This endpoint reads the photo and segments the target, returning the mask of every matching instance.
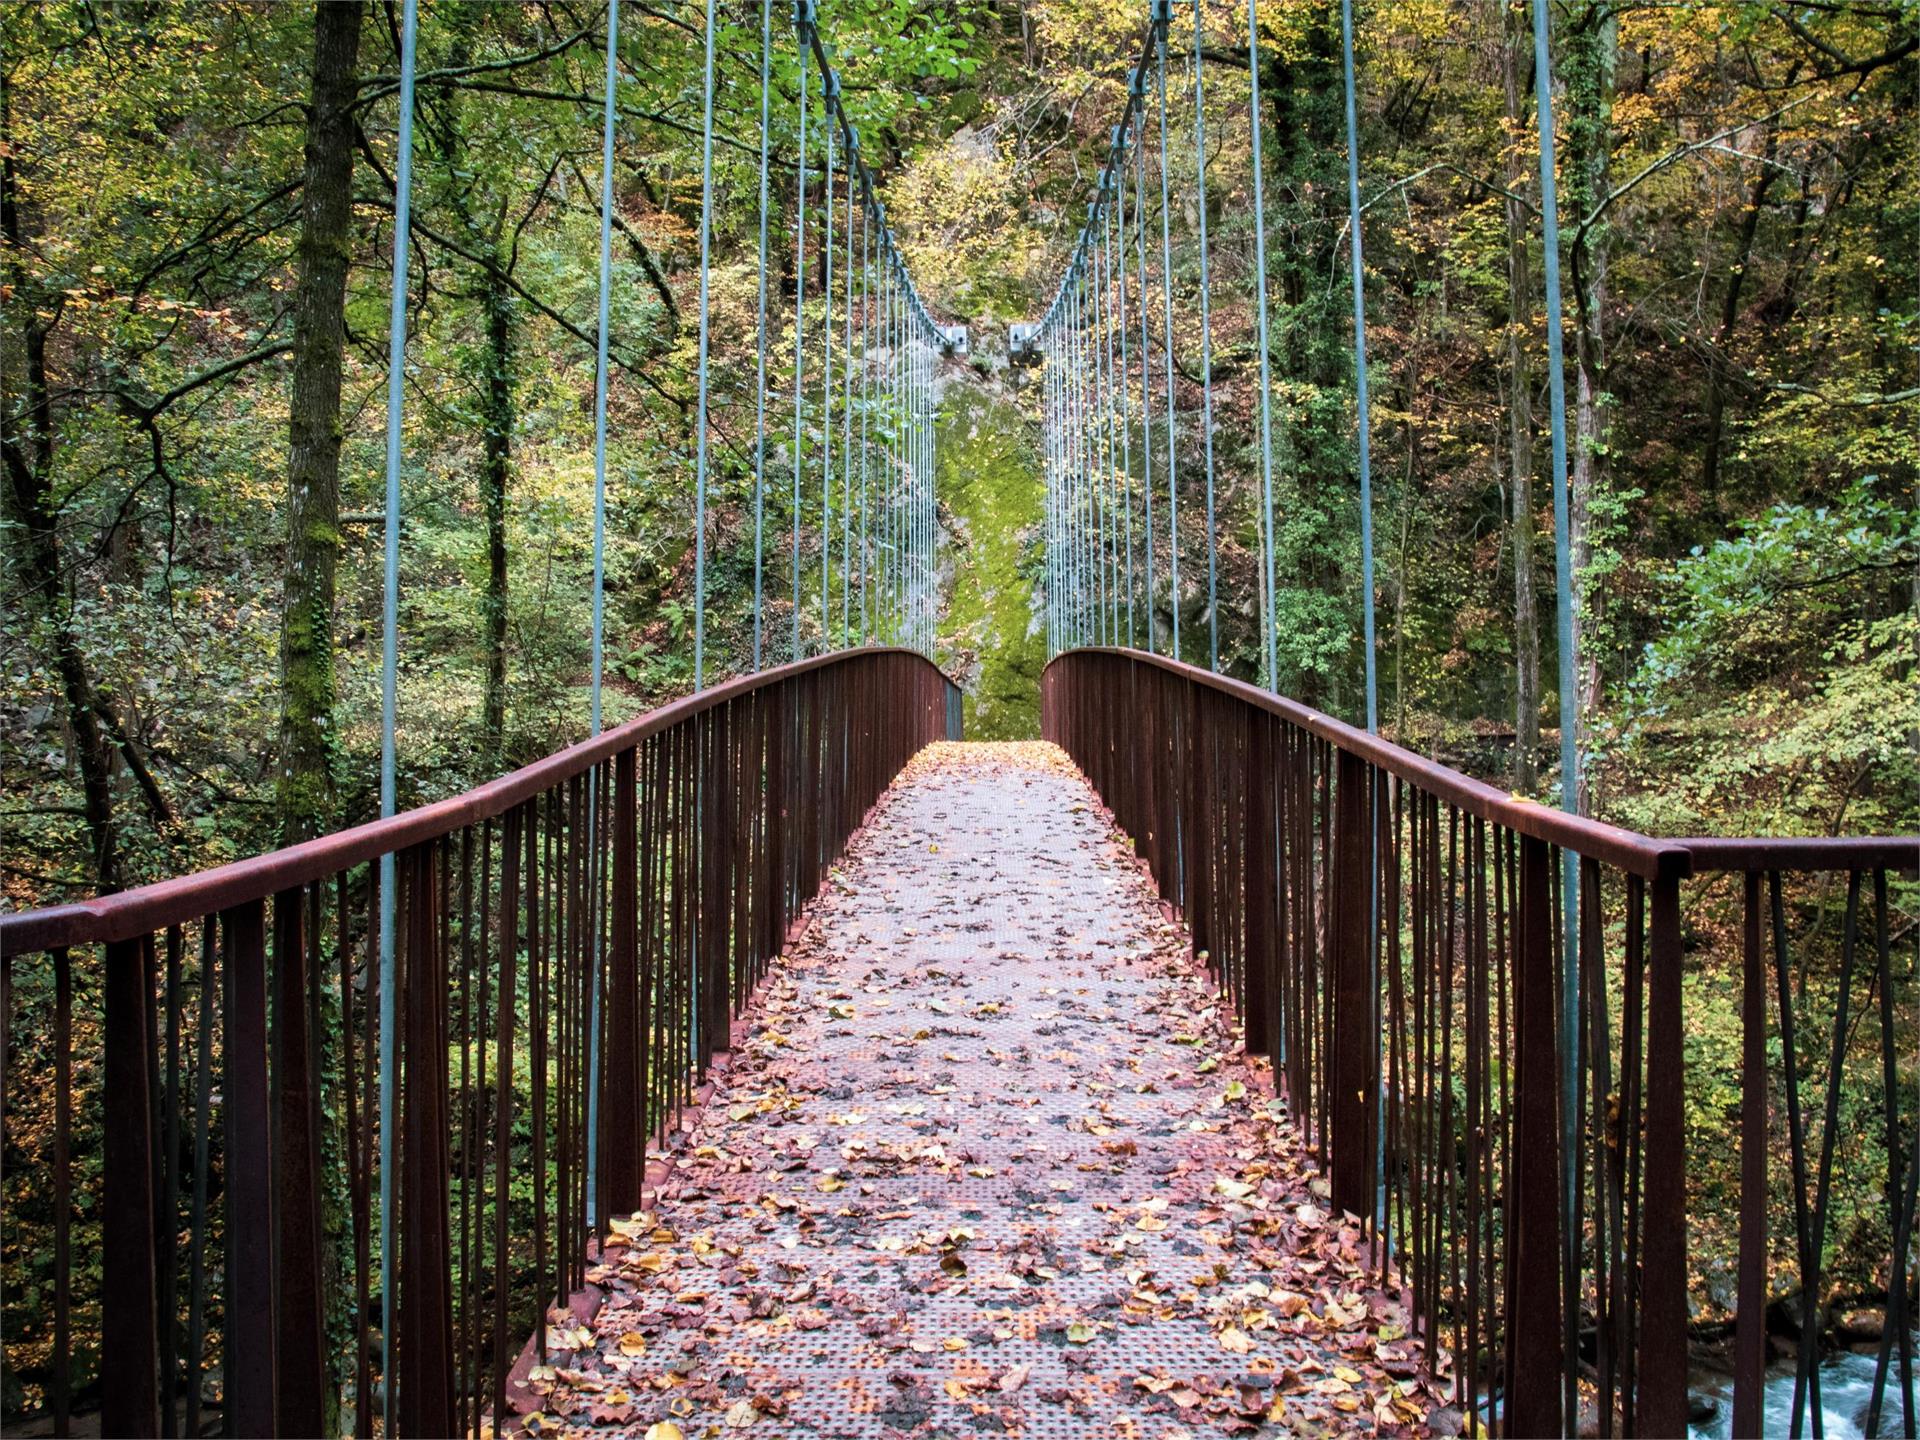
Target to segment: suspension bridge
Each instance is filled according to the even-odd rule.
[[[1079,234],[1048,307],[1011,337],[1036,399],[1045,479],[1043,745],[965,745],[958,687],[931,659],[940,599],[936,445],[943,370],[969,339],[924,302],[867,164],[815,0],[761,16],[753,671],[709,686],[705,654],[715,14],[707,4],[691,695],[616,728],[601,727],[608,319],[618,3],[607,9],[596,403],[592,733],[579,744],[446,802],[396,811],[394,721],[407,245],[393,255],[381,818],[288,849],[85,902],[0,917],[0,1036],[15,1039],[15,979],[43,969],[55,992],[54,1074],[4,1078],[54,1092],[48,1215],[8,1218],[54,1252],[43,1431],[136,1435],[405,1435],[790,1433],[803,1435],[1320,1433],[1683,1434],[1691,1419],[1690,1228],[1730,1227],[1737,1247],[1731,1433],[1769,1427],[1770,1305],[1794,1310],[1790,1428],[1822,1434],[1820,1304],[1839,1117],[1886,1131],[1877,1267],[1887,1286],[1864,1431],[1915,1435],[1913,1252],[1920,1149],[1897,1079],[1895,878],[1916,866],[1915,837],[1652,838],[1579,815],[1572,686],[1561,686],[1564,809],[1521,800],[1388,742],[1377,733],[1364,277],[1350,5],[1342,4],[1367,723],[1354,727],[1275,692],[1274,456],[1266,290],[1256,283],[1264,670],[1257,683],[1220,674],[1205,106],[1170,133],[1170,41],[1191,20],[1190,93],[1207,85],[1201,10],[1155,0]],[[1735,1196],[1690,1184],[1687,952],[1724,941],[1741,956]],[[770,69],[782,44],[799,60],[791,393],[771,390]],[[1557,327],[1548,327],[1561,674],[1572,672],[1563,387]],[[1809,884],[1840,897],[1839,990],[1821,1005],[1795,979],[1813,928],[1795,897]],[[1559,314],[1552,109],[1539,87],[1548,313]],[[406,0],[396,229],[408,233],[415,12]],[[75,1191],[75,1110],[98,1105],[104,1154],[97,1196]],[[1205,568],[1207,635],[1182,634],[1181,562]],[[1198,214],[1197,268],[1176,270],[1169,214],[1184,197]],[[1738,934],[1711,936],[1690,916],[1731,885]],[[1255,275],[1267,274],[1258,118],[1253,127]],[[1197,383],[1181,378],[1175,308],[1198,321]],[[98,1210],[99,1265],[75,1263],[80,1205]],[[764,623],[777,578],[790,583],[786,655]],[[1260,21],[1250,0],[1241,36],[1257,118]],[[1185,554],[1179,504],[1199,493],[1205,556]],[[765,497],[787,487],[791,534],[767,533]],[[75,1345],[77,1312],[97,1315],[97,1354]],[[1534,5],[1538,73],[1547,74],[1547,6]],[[1769,1143],[1785,1112],[1787,1174]]]

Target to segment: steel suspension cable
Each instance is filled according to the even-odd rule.
[[[756,424],[754,490],[753,670],[758,673],[763,667],[764,597],[764,512],[766,455],[769,197],[769,171],[772,35],[772,0],[761,0],[760,118],[758,188],[758,284],[756,342]]]
[[[920,401],[919,408],[920,501],[921,535],[920,556],[921,578],[921,623],[922,649],[930,649],[933,630],[932,604],[934,579],[932,565],[934,519],[931,488],[932,474],[932,351],[926,340],[923,327],[919,360]]]
[[[1370,439],[1363,247],[1359,193],[1359,141],[1354,64],[1352,0],[1342,0],[1342,38],[1343,82],[1348,152],[1348,181],[1352,304],[1353,308],[1357,451],[1362,559],[1363,632],[1367,730],[1378,732],[1378,709]],[[1370,848],[1369,934],[1378,935],[1380,920],[1379,847]],[[1377,1017],[1381,957],[1378,945],[1369,944],[1369,967]],[[1384,824],[1382,793],[1375,788],[1368,795],[1372,826],[1378,831]],[[1376,1200],[1375,1226],[1384,1234],[1387,1227],[1387,1203],[1384,1188]],[[1376,1134],[1376,1165],[1384,1165],[1386,1137],[1384,1126]],[[1380,1057],[1386,1043],[1384,1029],[1376,1024],[1376,1073],[1380,1073]]]
[[[861,581],[860,636],[863,645],[871,642],[871,592],[873,568],[870,546],[870,494],[872,379],[873,272],[871,238],[872,215],[870,203],[862,211],[861,394],[860,533]]]
[[[831,70],[822,71],[822,89],[826,140],[823,179],[824,240],[823,247],[823,310],[821,430],[822,437],[820,563],[820,642],[823,650],[830,648],[829,594],[832,551],[833,405],[833,309],[836,126],[834,113],[839,91],[839,77]]]
[[[1125,202],[1125,180],[1110,164],[1106,172],[1115,196],[1115,206],[1104,228],[1103,243],[1106,250],[1109,276],[1113,276],[1114,230],[1119,230],[1119,267],[1116,290],[1116,321],[1107,338],[1109,365],[1113,363],[1113,332],[1117,331],[1120,349],[1116,389],[1121,409],[1121,459],[1120,478],[1124,502],[1126,574],[1126,634],[1128,648],[1136,645],[1136,579],[1134,549],[1131,446],[1130,370],[1127,327],[1124,206]],[[1118,153],[1123,142],[1123,131],[1117,126],[1114,133],[1114,149]]]
[[[1093,591],[1094,613],[1093,633],[1101,644],[1112,643],[1107,624],[1110,595],[1106,567],[1105,525],[1106,519],[1105,481],[1107,475],[1099,416],[1099,371],[1097,341],[1098,312],[1097,269],[1090,257],[1082,284],[1084,317],[1081,343],[1089,461],[1088,488],[1092,528],[1090,539],[1093,567]],[[1089,224],[1093,217],[1090,206]]]
[[[841,610],[840,643],[843,649],[849,642],[849,619],[852,561],[850,553],[852,496],[852,415],[853,366],[855,162],[857,158],[855,143],[849,135],[846,166],[847,213],[843,291],[844,327],[842,399]]]
[[[1204,74],[1203,0],[1193,0],[1193,72],[1195,119],[1195,153],[1202,346],[1203,422],[1208,580],[1209,670],[1219,670],[1218,610],[1213,397],[1211,379],[1212,364]]]
[[[884,489],[883,517],[885,631],[891,644],[898,642],[900,612],[898,578],[898,458],[896,429],[898,406],[897,345],[898,308],[897,285],[890,266],[882,266],[886,281],[883,323],[885,335],[881,377],[883,395],[881,424],[882,474]]]
[[[1080,644],[1080,594],[1075,507],[1077,501],[1075,439],[1073,421],[1074,323],[1073,319],[1074,289],[1070,279],[1061,337],[1062,361],[1060,383],[1063,507],[1063,556],[1066,579],[1066,631],[1069,645]]]
[[[1145,119],[1144,106],[1146,82],[1144,64],[1133,72],[1133,96],[1140,102],[1139,141],[1135,146],[1135,244],[1140,297],[1141,419],[1143,464],[1144,548],[1146,635],[1149,653],[1156,653],[1156,606],[1154,586],[1154,473],[1152,447],[1151,349],[1147,315],[1149,289],[1145,242]]]
[[[1075,645],[1086,642],[1085,614],[1087,605],[1082,507],[1084,500],[1084,428],[1081,422],[1079,398],[1081,321],[1080,310],[1081,289],[1077,274],[1069,288],[1066,337],[1067,358],[1064,376],[1066,391],[1068,458],[1067,482],[1069,563],[1072,580],[1071,625]]]
[[[1278,692],[1275,577],[1274,560],[1273,463],[1269,321],[1267,290],[1267,263],[1260,95],[1257,0],[1247,0],[1251,149],[1255,236],[1256,333],[1259,356],[1262,505],[1263,629],[1267,687]]]
[[[1065,484],[1064,383],[1066,362],[1062,339],[1056,335],[1052,346],[1054,354],[1048,363],[1052,381],[1054,492],[1054,524],[1058,557],[1056,564],[1056,582],[1059,598],[1059,630],[1061,644],[1071,644],[1070,571],[1068,561]]]
[[[416,0],[405,0],[403,8],[390,322],[385,471],[385,521],[382,620],[380,807],[383,820],[397,813],[397,603],[399,580],[400,498],[407,336],[407,293],[411,235],[412,141],[418,26]],[[394,1091],[397,966],[395,925],[396,865],[390,850],[379,861],[380,1023],[380,1265],[382,1304],[381,1328],[384,1354],[393,1355],[394,1273],[393,1182],[397,1132]],[[391,1429],[395,1386],[388,1382],[383,1395],[383,1416]]]
[[[1100,493],[1095,481],[1097,473],[1095,434],[1092,416],[1091,374],[1088,357],[1092,331],[1091,306],[1093,300],[1090,275],[1083,269],[1076,308],[1078,319],[1076,378],[1080,397],[1082,449],[1085,459],[1082,487],[1085,495],[1086,527],[1085,549],[1088,567],[1088,616],[1085,633],[1097,643],[1104,643],[1102,626],[1103,586],[1100,564]]]
[[[1543,240],[1543,295],[1546,317],[1555,552],[1556,632],[1558,665],[1562,809],[1577,816],[1581,809],[1581,778],[1578,739],[1579,701],[1573,630],[1574,605],[1562,339],[1563,316],[1548,13],[1545,0],[1533,0],[1533,28]],[[1562,971],[1560,1016],[1563,1273],[1577,1274],[1578,1138],[1579,1055],[1580,881],[1578,858],[1568,849],[1561,855]],[[1574,1415],[1575,1384],[1572,1368],[1568,1367],[1563,1414]],[[1567,1355],[1575,1354],[1574,1314],[1569,1306],[1563,1345]]]
[[[804,352],[805,242],[807,171],[808,71],[811,36],[815,16],[814,0],[795,0],[793,13],[799,53],[798,136],[795,225],[795,273],[792,488],[791,493],[791,659],[798,660],[802,654],[800,632],[801,594],[800,542],[804,441]]]
[[[615,95],[618,23],[617,0],[610,0],[602,120],[601,227],[598,278],[595,390],[593,583],[590,729],[596,736],[601,730],[604,638],[604,545],[606,510],[606,446],[610,332],[609,301],[611,262],[612,168],[615,127]],[[591,986],[587,1068],[592,1079],[587,1098],[586,1192],[589,1221],[599,1224],[596,1201],[599,1149],[598,1121],[600,1064],[599,1033],[600,984]],[[598,833],[601,798],[597,775],[589,780],[588,826],[591,833]],[[593,956],[598,976],[598,948]]]
[[[1175,428],[1175,362],[1173,348],[1173,277],[1171,255],[1168,157],[1167,34],[1171,17],[1171,0],[1155,0],[1156,77],[1158,108],[1161,249],[1161,267],[1164,314],[1164,358],[1166,418],[1166,467],[1168,498],[1167,527],[1170,553],[1169,564],[1171,595],[1171,655],[1176,661],[1182,658],[1180,634],[1181,602]]]
[[[1107,343],[1111,329],[1110,279],[1104,270],[1105,247],[1097,247],[1092,251],[1094,271],[1092,289],[1095,318],[1093,356],[1101,448],[1100,492],[1102,497],[1103,522],[1101,532],[1102,572],[1105,579],[1107,606],[1104,623],[1109,645],[1119,641],[1119,589],[1115,538],[1117,534],[1115,473],[1116,461],[1111,384],[1111,353]],[[1100,198],[1105,199],[1104,179]],[[1097,212],[1089,220],[1100,218]]]
[[[713,157],[715,38],[715,0],[706,0],[701,215],[700,223],[698,308],[695,541],[694,643],[694,688],[697,693],[704,690],[706,579],[706,520],[708,476],[710,376],[710,271],[713,194]]]
[[[885,430],[888,459],[889,596],[890,634],[895,644],[904,638],[906,609],[904,555],[904,474],[905,458],[904,433],[903,308],[897,280],[890,271],[887,370],[888,405]]]
[[[1062,619],[1062,608],[1066,603],[1066,590],[1060,581],[1060,402],[1060,362],[1052,334],[1047,334],[1041,364],[1041,408],[1046,476],[1046,627],[1049,649],[1059,655],[1066,632]]]
[[[1084,269],[1076,285],[1075,313],[1076,321],[1074,378],[1078,412],[1076,425],[1081,461],[1080,489],[1082,496],[1082,550],[1085,579],[1083,638],[1097,642],[1099,635],[1098,620],[1100,597],[1095,538],[1097,527],[1097,502],[1093,483],[1092,433],[1088,410],[1086,355],[1088,339],[1088,281]]]
[[[1359,190],[1359,145],[1354,75],[1352,0],[1341,0],[1342,50],[1348,175],[1351,277],[1354,341],[1357,459],[1359,473],[1366,729],[1378,733],[1378,717],[1371,474],[1370,459],[1370,415],[1366,345],[1364,267]]]

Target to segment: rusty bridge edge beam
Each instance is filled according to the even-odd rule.
[[[1057,654],[1046,669],[1079,655],[1110,655],[1163,670],[1271,713],[1479,818],[1599,861],[1648,880],[1685,878],[1696,873],[1782,869],[1883,868],[1910,872],[1920,868],[1920,836],[1766,837],[1653,837],[1516,796],[1287,697],[1166,657],[1121,647],[1082,647]]]
[[[656,708],[625,723],[456,796],[281,849],[101,897],[0,916],[0,956],[128,940],[305,885],[505,813],[522,802],[683,721],[752,692],[818,670],[880,655],[912,656],[943,677],[952,695],[956,682],[925,655],[908,647],[866,646],[837,651],[746,675]]]

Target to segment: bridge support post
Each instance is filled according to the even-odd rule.
[[[396,856],[397,903],[402,927],[396,954],[395,978],[403,1073],[394,1077],[401,1130],[396,1148],[399,1223],[395,1339],[385,1367],[395,1431],[401,1435],[446,1435],[454,1433],[453,1335],[448,1210],[451,1164],[449,1141],[448,1019],[442,1002],[449,983],[438,875],[442,842],[429,841]]]
[[[226,996],[223,1043],[225,1116],[227,1421],[232,1434],[265,1435],[274,1432],[277,1410],[276,1328],[273,1291],[272,1167],[267,1059],[267,1000],[264,902],[254,900],[223,913],[219,930],[226,939]]]
[[[103,1307],[103,1353],[110,1358],[103,1387],[102,1432],[109,1435],[158,1435],[156,1292],[153,1262],[154,1225],[152,1132],[148,1078],[148,997],[152,994],[149,939],[109,943],[105,954],[104,1027],[103,1266],[108,1280]]]
[[[1638,1357],[1639,1382],[1635,1419],[1639,1435],[1683,1434],[1688,1421],[1684,1095],[1685,1077],[1678,875],[1663,872],[1650,885],[1648,1056],[1644,1198],[1643,1294]]]
[[[1272,723],[1266,715],[1247,707],[1246,773],[1251,789],[1244,799],[1245,847],[1245,1028],[1247,1049],[1268,1056],[1273,1063],[1276,1092],[1280,1091],[1278,1028],[1279,929],[1276,923],[1277,860],[1275,840],[1278,799]]]
[[[644,1127],[640,1112],[646,1090],[640,1065],[638,948],[637,751],[629,748],[614,758],[611,808],[612,867],[602,1056],[596,1212],[603,1228],[610,1217],[628,1214],[641,1203],[644,1156]]]
[[[1551,886],[1555,858],[1548,843],[1524,835],[1519,838],[1518,908],[1514,956],[1515,1061],[1513,1146],[1506,1173],[1509,1233],[1505,1292],[1508,1306],[1507,1393],[1501,1433],[1509,1435],[1559,1435],[1563,1430],[1562,1167],[1559,1115],[1559,1023],[1555,989],[1554,919]]]
[[[304,923],[307,898],[302,890],[277,893],[273,902],[274,946],[274,1056],[273,1099],[277,1117],[275,1187],[279,1274],[277,1309],[279,1370],[276,1410],[280,1435],[318,1435],[324,1430],[325,1387],[319,1205],[318,1098],[315,1092],[314,1035],[310,1024],[311,950],[315,940]]]
[[[1364,1217],[1373,1215],[1373,1133],[1378,1101],[1378,1008],[1372,961],[1376,939],[1371,898],[1375,808],[1371,801],[1376,772],[1365,760],[1340,749],[1335,754],[1333,831],[1328,912],[1331,924],[1328,983],[1333,987],[1333,1017],[1327,1058],[1330,1084],[1329,1108],[1332,1199],[1335,1206]]]
[[[727,761],[731,745],[731,708],[723,705],[708,713],[698,762],[701,776],[698,803],[701,841],[696,848],[699,864],[695,963],[700,967],[699,1000],[703,1012],[699,1020],[701,1064],[703,1072],[717,1054],[731,1048],[732,999],[729,972],[729,903],[734,845],[734,816],[730,807]]]

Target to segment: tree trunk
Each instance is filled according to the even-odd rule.
[[[487,380],[482,469],[482,482],[487,530],[489,568],[483,607],[486,655],[483,730],[487,757],[498,769],[504,758],[504,740],[508,596],[507,502],[511,465],[511,436],[515,417],[512,389],[512,298],[494,270],[483,278],[487,326]]]
[[[112,801],[112,751],[73,621],[65,584],[52,481],[54,426],[47,366],[48,313],[59,314],[54,300],[37,303],[21,258],[26,252],[11,139],[11,94],[0,79],[0,229],[7,241],[7,281],[23,320],[19,354],[6,356],[5,369],[22,377],[19,400],[4,407],[4,430],[0,430],[10,512],[17,528],[22,580],[48,630],[66,713],[67,726],[81,777],[83,816],[90,844],[95,884],[101,894],[120,887],[117,831]]]
[[[1509,457],[1512,513],[1510,534],[1515,588],[1515,738],[1512,785],[1516,792],[1529,795],[1538,783],[1537,765],[1540,742],[1540,657],[1535,559],[1536,533],[1533,488],[1533,451],[1526,333],[1533,314],[1528,257],[1531,218],[1523,201],[1531,170],[1521,141],[1525,133],[1526,68],[1532,48],[1525,7],[1504,0],[1502,59],[1508,151],[1506,184],[1513,197],[1505,201],[1507,228],[1507,274],[1510,296],[1507,332]]]
[[[1609,299],[1610,225],[1603,220],[1590,228],[1569,254],[1576,306],[1575,411],[1569,474],[1569,538],[1575,593],[1572,615],[1577,753],[1584,757],[1590,749],[1590,725],[1599,697],[1601,673],[1596,639],[1604,624],[1605,590],[1593,584],[1595,501],[1603,484],[1610,436],[1611,398],[1607,391],[1606,311]],[[1591,0],[1571,28],[1571,42],[1563,48],[1567,98],[1571,211],[1576,216],[1588,214],[1608,195],[1611,182],[1612,107],[1617,56],[1617,25],[1609,0]],[[1592,813],[1591,777],[1581,764],[1577,801],[1581,813]]]
[[[1706,408],[1706,435],[1703,448],[1702,487],[1709,496],[1716,496],[1720,478],[1728,386],[1725,380],[1731,367],[1731,346],[1739,315],[1739,304],[1758,229],[1762,209],[1779,172],[1772,163],[1776,148],[1776,132],[1769,126],[1761,168],[1755,178],[1742,219],[1739,242],[1724,293],[1719,326],[1708,368]]]
[[[283,843],[299,842],[325,831],[333,810],[334,688],[333,618],[339,550],[339,469],[345,296],[352,235],[353,105],[363,6],[359,0],[317,6],[305,158],[302,226],[298,245],[289,434],[289,528],[283,592],[280,751],[277,804]]]

